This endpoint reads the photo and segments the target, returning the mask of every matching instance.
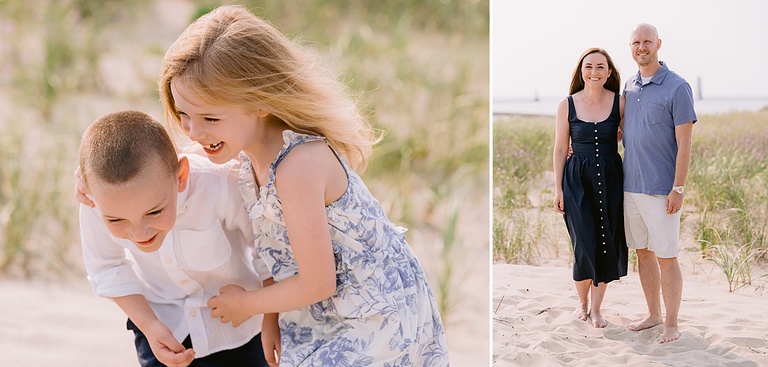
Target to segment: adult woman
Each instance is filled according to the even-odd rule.
[[[623,118],[624,100],[619,94],[620,79],[612,60],[605,50],[591,47],[582,54],[572,76],[569,95],[559,103],[556,118],[556,135],[553,159],[555,178],[554,209],[563,215],[572,243],[574,256],[573,277],[580,303],[573,315],[582,320],[591,319],[594,327],[604,327],[608,324],[601,315],[600,308],[609,282],[627,274],[627,250],[624,230],[623,207],[623,178],[621,157],[618,153],[618,141],[620,134],[620,124]],[[568,158],[569,142],[572,143],[573,154]]]

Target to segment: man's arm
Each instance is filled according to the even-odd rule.
[[[675,168],[674,186],[684,186],[687,178],[690,162],[692,142],[692,135],[693,121],[675,126],[675,131],[676,141],[678,149]],[[683,200],[683,195],[673,191],[667,196],[667,205],[666,210],[668,214],[673,214],[680,210]]]

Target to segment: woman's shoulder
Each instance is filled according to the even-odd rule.
[[[557,111],[567,116],[567,112],[569,111],[572,100],[573,95],[569,95],[562,98],[558,103]]]

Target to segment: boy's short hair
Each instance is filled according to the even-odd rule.
[[[138,111],[120,111],[105,115],[97,120],[84,132],[79,151],[80,174],[86,187],[95,181],[108,184],[122,184],[128,182],[137,176],[144,166],[158,158],[165,171],[170,175],[177,175],[179,170],[178,157],[174,144],[169,135],[161,123],[148,114]]]

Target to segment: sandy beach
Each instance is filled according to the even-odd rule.
[[[41,367],[60,366],[83,367],[139,367],[133,343],[133,334],[125,329],[125,317],[121,310],[110,301],[95,296],[86,281],[59,281],[53,282],[10,280],[0,280],[0,367]],[[487,324],[482,320],[454,320],[447,324],[449,349],[452,366],[488,366],[488,353]],[[488,302],[481,302],[473,306],[462,307],[469,314],[477,315],[479,306],[485,306]]]
[[[57,366],[84,367],[88,366],[137,367],[138,363],[133,345],[132,333],[125,329],[125,318],[121,310],[111,302],[95,296],[84,278],[82,281],[54,282],[7,280],[0,280],[0,365],[32,367]]]
[[[728,285],[720,269],[710,262],[700,258],[693,252],[681,252],[680,261],[684,279],[684,288],[679,320],[681,339],[667,344],[657,343],[662,331],[661,325],[639,332],[627,331],[627,326],[645,315],[646,309],[638,274],[632,271],[619,281],[610,283],[603,305],[603,315],[609,324],[605,329],[597,329],[571,315],[578,300],[573,284],[570,265],[563,259],[550,259],[545,266],[493,264],[493,296],[492,303],[493,333],[493,366],[517,366],[768,366],[768,294],[765,277],[733,293],[728,293]]]

